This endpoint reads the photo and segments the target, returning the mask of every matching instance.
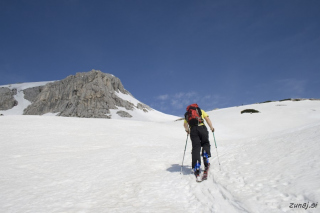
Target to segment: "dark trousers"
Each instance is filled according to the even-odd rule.
[[[191,127],[190,136],[192,143],[192,168],[194,168],[197,162],[198,161],[201,165],[201,158],[200,154],[201,148],[202,146],[202,156],[204,151],[205,150],[208,155],[208,157],[211,157],[210,146],[211,146],[209,140],[209,134],[207,129],[205,125],[201,125],[203,126],[195,126]],[[205,166],[207,166],[206,164],[208,163],[204,162]]]

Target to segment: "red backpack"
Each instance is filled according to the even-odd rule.
[[[185,114],[185,118],[189,125],[190,126],[197,126],[202,123],[203,123],[203,120],[201,116],[202,114],[201,110],[197,104],[195,104],[197,103],[189,105],[186,109],[188,111]]]

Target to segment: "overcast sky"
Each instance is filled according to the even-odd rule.
[[[30,82],[60,80],[76,73],[97,69],[114,75],[120,79],[125,87],[139,100],[162,112],[182,116],[187,105],[196,102],[205,110],[228,107],[259,102],[289,98],[320,98],[320,0],[159,0],[0,0],[0,85],[21,82]]]

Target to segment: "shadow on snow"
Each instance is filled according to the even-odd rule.
[[[181,172],[181,165],[177,164],[172,164],[171,167],[168,168],[167,171],[174,173],[176,172],[179,173]],[[182,174],[185,175],[190,175],[192,171],[191,166],[184,165],[182,169]]]

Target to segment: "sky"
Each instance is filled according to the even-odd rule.
[[[132,93],[135,98],[157,110],[182,117],[188,104],[197,103],[203,110],[208,110],[289,98],[320,98],[320,1],[316,0],[191,0],[24,0],[0,0],[0,85],[22,82],[31,82],[61,80],[78,72],[86,72],[94,69],[113,74],[120,79],[126,89]]]

